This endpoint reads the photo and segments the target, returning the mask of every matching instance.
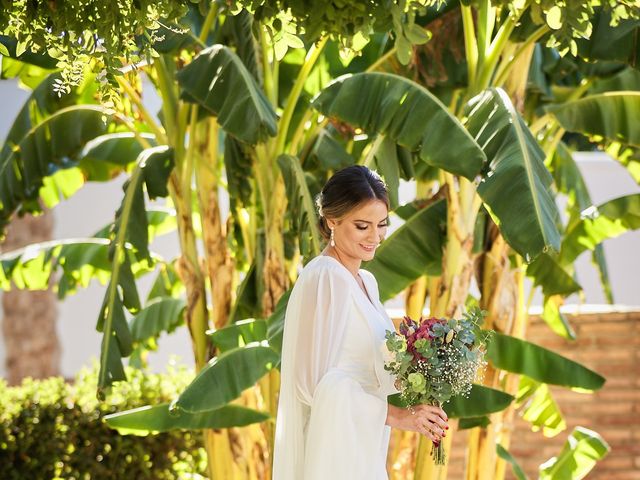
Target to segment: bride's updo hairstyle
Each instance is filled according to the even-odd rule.
[[[370,200],[381,200],[389,208],[389,200],[386,185],[377,173],[362,165],[352,165],[338,171],[329,179],[316,199],[318,209],[320,217],[319,224],[320,232],[327,241],[330,237],[331,232],[326,220],[328,218],[339,220],[353,209]]]

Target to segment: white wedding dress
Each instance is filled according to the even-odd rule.
[[[320,255],[311,260],[303,269],[291,293],[285,316],[281,370],[281,387],[278,407],[273,468],[273,480],[387,480],[386,461],[390,429],[385,423],[388,405],[387,396],[397,392],[392,375],[384,369],[382,348],[386,331],[395,328],[380,302],[376,280],[370,272],[359,270],[371,301],[345,266],[332,257]]]

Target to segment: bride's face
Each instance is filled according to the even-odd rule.
[[[366,261],[373,259],[376,249],[386,234],[388,219],[388,212],[386,204],[380,200],[371,200],[355,208],[339,220],[328,219],[328,226],[334,228],[334,235],[336,247],[341,255],[345,254],[351,258]]]

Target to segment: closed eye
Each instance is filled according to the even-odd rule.
[[[367,229],[368,227],[368,225],[356,225],[356,228],[363,231]],[[385,223],[380,224],[379,223],[378,228],[383,228],[388,226],[389,225],[385,222]]]

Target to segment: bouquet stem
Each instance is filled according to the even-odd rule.
[[[438,444],[432,443],[431,457],[436,465],[444,465],[446,462],[446,455],[443,443],[442,442]]]
[[[441,438],[439,443],[432,443],[431,456],[434,461],[435,465],[445,465],[446,461],[446,454],[444,446],[444,438]],[[434,402],[433,405],[435,406],[442,407],[442,404],[439,402]]]

